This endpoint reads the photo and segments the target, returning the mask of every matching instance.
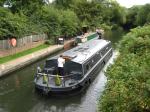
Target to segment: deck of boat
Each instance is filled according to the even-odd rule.
[[[48,87],[57,88],[55,87],[60,88],[64,87],[63,88],[65,87],[69,87],[77,83],[78,81],[72,78],[60,78],[61,82],[61,84],[60,85],[56,85],[55,80],[56,77],[48,77],[48,82],[47,83],[43,83],[43,76],[40,76],[39,78],[35,80],[36,84],[44,87]]]

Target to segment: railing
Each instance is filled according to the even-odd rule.
[[[42,73],[36,73],[41,76],[46,75],[50,77],[56,77],[57,75],[47,74],[40,72]],[[66,75],[62,76],[58,75],[59,77],[60,78],[65,78],[70,77],[76,74],[72,74],[70,75]]]
[[[41,76],[43,78],[43,82],[41,83],[46,84],[48,84],[52,86],[57,86],[68,87],[78,82],[81,78],[78,74],[73,74],[62,76],[58,75],[46,74],[41,72],[40,74],[39,71],[36,75],[35,80],[36,78],[36,82],[38,82],[38,80]]]

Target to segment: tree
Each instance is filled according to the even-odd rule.
[[[109,19],[106,21],[110,21],[108,22],[119,25],[123,25],[126,21],[126,13],[125,8],[121,7],[120,6],[117,2],[113,1],[111,2],[109,2],[108,5],[105,5],[105,9],[104,11],[103,14],[104,14],[104,18],[105,18]],[[106,10],[107,13],[105,15],[105,11]]]
[[[57,8],[62,9],[66,9],[70,8],[70,5],[74,3],[72,2],[75,0],[55,0],[53,3]]]
[[[43,8],[43,13],[42,11],[41,16],[40,20],[41,18],[40,23],[41,21],[42,25],[47,27],[47,31],[50,37],[51,36],[57,36],[61,35],[61,25],[60,27],[61,21],[61,14],[60,16],[61,12],[58,12],[60,11],[50,6],[46,6]]]
[[[62,14],[62,19],[61,24],[62,34],[68,37],[68,36],[72,36],[76,34],[78,29],[80,28],[79,21],[78,17],[77,16],[73,11],[67,10],[65,11],[63,11]]]
[[[4,4],[6,0],[0,0],[0,6],[2,7]]]
[[[85,25],[89,25],[91,27],[95,27],[102,23],[103,17],[102,18],[103,14],[103,8],[102,4],[95,2],[94,1],[88,2],[86,0],[83,0],[79,1],[78,2],[76,1],[74,5],[71,6],[72,10],[74,10],[77,15],[84,26]]]
[[[150,14],[150,4],[147,4],[141,7],[140,10],[138,11],[138,14],[137,14],[136,24],[141,26],[144,25],[145,23],[148,23],[149,21],[147,18],[148,18],[148,15]],[[148,20],[148,21],[147,20]]]
[[[18,0],[20,1],[17,0],[13,0],[12,3],[12,7],[10,7],[11,11],[14,13],[19,13],[21,10],[25,15],[29,16],[36,12],[37,10],[41,10],[41,9],[45,2],[42,0]]]
[[[12,12],[9,9],[5,8],[0,8],[0,13],[1,11],[0,16],[0,37],[2,38],[15,37],[20,38],[26,35],[31,35],[34,31],[34,33],[36,32],[41,33],[43,32],[42,29],[35,24],[32,24],[34,23],[30,21],[28,17],[23,14],[20,13],[20,14],[15,13],[17,14],[10,13]]]
[[[125,22],[124,27],[126,29],[130,29],[136,27],[137,25],[136,21],[137,15],[140,9],[140,7],[138,6],[134,6],[130,8],[127,10],[126,20],[126,24]]]

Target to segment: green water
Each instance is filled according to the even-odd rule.
[[[107,79],[104,74],[103,70],[99,73],[95,79],[91,84],[91,85],[81,92],[80,93],[69,96],[57,97],[49,96],[49,97],[41,95],[36,92],[35,92],[33,80],[34,79],[34,75],[36,71],[36,67],[40,65],[41,67],[43,66],[46,59],[47,58],[44,59],[17,71],[6,76],[2,78],[0,78],[0,112],[95,112],[96,110],[96,105],[98,97],[100,97],[101,94],[104,89],[105,84],[107,80]],[[115,32],[109,32],[109,34],[107,34],[106,38],[110,40],[114,43],[118,41],[121,34],[118,33],[118,30],[117,33]],[[50,56],[49,57],[56,55],[57,53]],[[112,35],[111,37],[107,35]],[[118,37],[116,34],[119,34]],[[115,37],[117,38],[113,38],[113,36]]]
[[[118,29],[111,31],[106,31],[104,35],[104,38],[111,41],[113,45],[113,47],[116,47],[116,44],[120,41],[122,36],[127,32],[123,31],[123,29],[119,28]]]

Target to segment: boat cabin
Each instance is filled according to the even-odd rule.
[[[93,42],[88,42],[81,46],[78,46],[70,50],[65,52],[61,55],[66,56],[67,56],[71,58],[70,60],[65,62],[64,67],[65,76],[66,75],[74,74],[75,75],[82,76],[87,73],[87,71],[95,65],[101,58],[102,57],[111,49],[111,43],[108,41],[100,39],[96,39],[98,40],[90,40]],[[45,73],[50,74],[56,75],[57,73],[57,60],[59,56],[56,56],[47,60],[46,61],[45,65],[44,70]]]

